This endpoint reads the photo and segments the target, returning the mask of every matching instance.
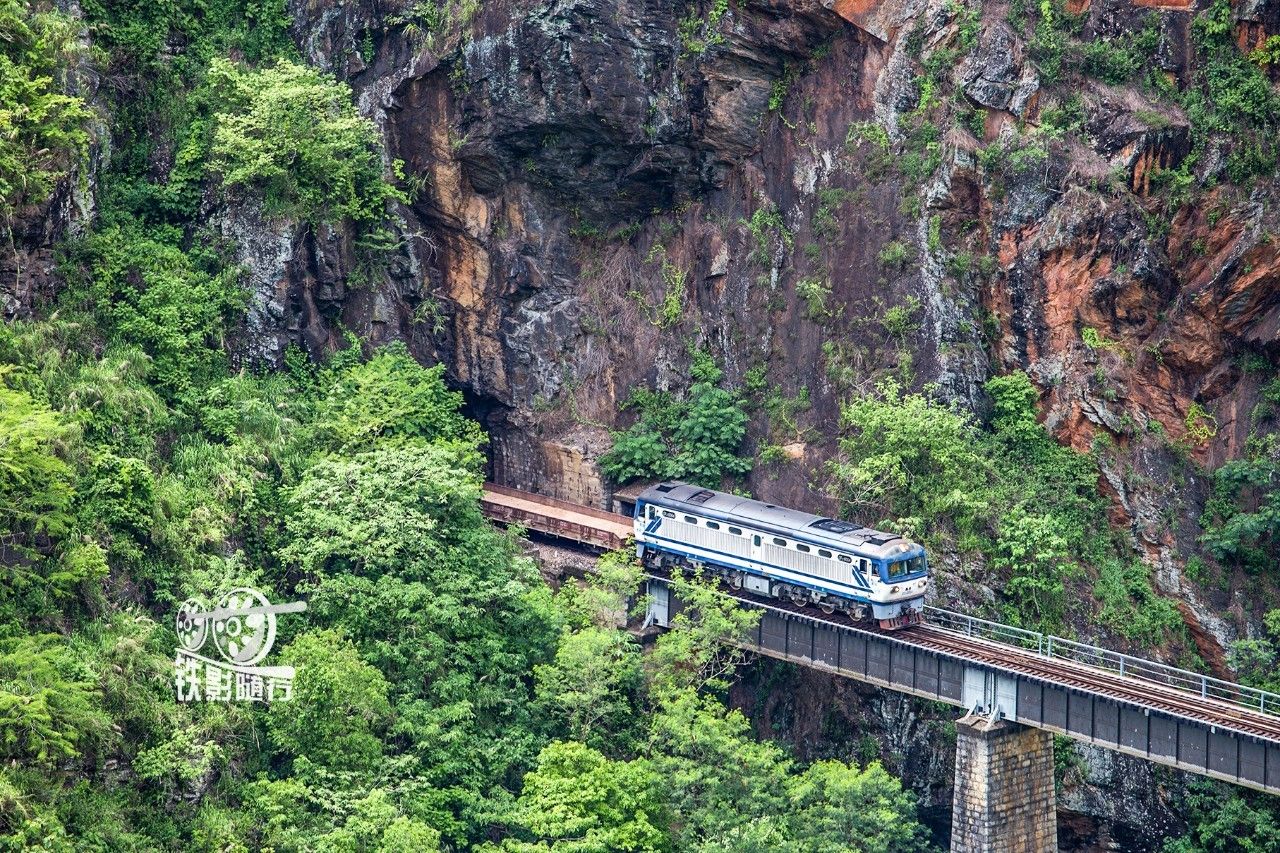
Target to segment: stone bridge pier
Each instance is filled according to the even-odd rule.
[[[994,720],[972,713],[956,722],[957,733],[951,853],[1057,853],[1056,801],[1052,734],[1005,720]]]

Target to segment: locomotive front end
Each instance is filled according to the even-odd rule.
[[[877,561],[878,581],[872,595],[872,614],[882,628],[891,629],[904,627],[922,622],[925,592],[929,583],[927,557],[923,548],[915,543],[907,541],[900,541],[894,545],[894,554]]]

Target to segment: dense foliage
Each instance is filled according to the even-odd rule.
[[[748,416],[739,398],[719,385],[724,374],[707,353],[694,348],[690,370],[692,382],[686,394],[678,397],[670,393],[636,389],[626,407],[638,410],[640,416],[629,430],[614,435],[614,445],[600,460],[601,467],[615,482],[624,483],[637,479],[681,479],[716,488],[726,476],[743,474],[751,468],[751,459],[737,455],[745,435]]]
[[[1256,574],[1274,565],[1280,554],[1280,436],[1271,432],[1253,435],[1249,440],[1245,457],[1229,461],[1214,472],[1214,494],[1207,503],[1201,522],[1204,528],[1203,541],[1216,559],[1230,565],[1238,565]],[[1280,383],[1274,383],[1272,394],[1280,390]]]
[[[5,430],[2,501],[7,542],[24,581],[6,587],[0,638],[0,743],[10,764],[0,783],[20,808],[0,822],[3,844],[108,849],[185,844],[223,849],[462,849],[478,844],[510,850],[724,850],[749,837],[771,848],[848,850],[845,832],[855,827],[888,851],[919,848],[911,798],[881,768],[828,763],[797,769],[777,746],[754,740],[747,720],[717,699],[739,658],[726,655],[720,642],[751,623],[711,590],[688,581],[688,630],[664,637],[649,658],[614,623],[638,577],[622,557],[606,561],[597,585],[552,594],[510,536],[491,527],[479,514],[480,432],[457,413],[462,399],[396,345],[363,359],[355,348],[316,368],[300,363],[292,375],[195,374],[173,397],[127,326],[77,309],[71,296],[66,318],[3,327],[3,418],[22,430]],[[172,602],[245,584],[309,600],[308,612],[282,622],[280,659],[299,668],[294,700],[265,708],[175,701],[171,680]],[[114,766],[134,768],[126,782],[103,786]]]
[[[952,550],[980,555],[999,574],[1006,618],[1049,630],[1060,630],[1068,603],[1067,583],[1082,576],[1086,564],[1102,569],[1096,592],[1105,604],[1101,617],[1117,630],[1150,643],[1178,622],[1172,603],[1152,593],[1144,566],[1133,566],[1110,544],[1104,501],[1098,491],[1094,461],[1056,443],[1036,419],[1037,391],[1024,373],[990,379],[986,387],[994,405],[989,429],[984,429],[960,411],[920,394],[905,393],[892,379],[882,384],[877,395],[853,400],[843,411],[842,459],[832,467],[850,513],[926,541],[937,551]]]
[[[24,0],[3,0],[0,4],[0,40],[5,46],[0,55],[0,217],[7,223],[16,208],[24,204],[43,202],[57,181],[69,173],[76,160],[85,154],[88,141],[86,125],[92,115],[83,99],[74,94],[69,80],[74,64],[88,51],[79,43],[77,22],[57,11],[37,12]]]
[[[215,59],[208,75],[209,96],[214,104],[211,170],[219,174],[225,188],[253,188],[263,191],[268,211],[314,223],[335,224],[347,219],[365,226],[381,223],[386,216],[386,203],[404,198],[384,179],[378,132],[372,122],[356,113],[348,88],[311,68],[283,60],[263,70],[244,70],[225,60]]]
[[[200,218],[209,201],[261,200],[263,212],[311,227],[348,227],[366,250],[383,244],[388,213],[405,198],[397,163],[386,164],[375,127],[355,111],[349,86],[299,62],[281,0],[85,0],[82,5],[111,130],[94,223],[60,252],[61,296],[40,318],[0,325],[0,807],[0,848],[46,850],[168,849],[593,851],[907,851],[926,847],[912,797],[875,762],[799,764],[723,701],[742,656],[723,644],[753,624],[697,579],[680,579],[681,627],[646,650],[617,626],[639,577],[623,555],[606,558],[592,583],[549,589],[514,537],[486,525],[477,509],[485,440],[438,368],[422,368],[402,345],[367,353],[357,341],[319,365],[292,351],[287,372],[233,371],[227,347],[245,305],[240,272]],[[835,470],[850,510],[983,561],[1002,576],[1006,617],[1055,628],[1068,607],[1068,584],[1092,577],[1103,621],[1138,641],[1157,642],[1176,619],[1138,564],[1110,542],[1091,463],[1054,443],[1034,419],[1035,389],[1017,373],[988,383],[995,411],[988,429],[928,397],[891,384],[845,408],[844,457]],[[0,214],[43,200],[88,151],[94,116],[78,93],[77,67],[90,59],[77,20],[15,0],[0,0]],[[294,701],[265,707],[174,701],[174,605],[246,584],[310,603],[306,614],[283,619],[277,657],[299,669]],[[614,480],[676,477],[719,486],[751,468],[742,452],[748,413],[708,354],[694,349],[687,391],[634,393],[636,420],[601,463]],[[1177,95],[1193,121],[1197,154],[1209,133],[1237,135],[1225,168],[1234,180],[1274,168],[1277,100],[1261,69],[1272,60],[1234,50],[1229,3],[1219,0],[1196,20],[1196,85]],[[1275,444],[1258,437],[1245,458],[1217,472],[1204,541],[1220,561],[1257,571],[1276,555]],[[1192,798],[1193,831],[1169,850],[1275,849],[1275,821],[1265,808],[1206,789]],[[1101,40],[1078,48],[1083,69],[1114,84],[1141,74],[1158,33],[1150,26],[1130,45]],[[475,0],[415,4],[390,23],[425,41],[478,13]],[[1280,619],[1273,611],[1262,636],[1236,644],[1233,659],[1246,681],[1274,689]],[[1063,68],[1070,20],[1043,2],[1031,49],[1049,79]],[[747,224],[759,257],[792,241],[780,211],[761,207]],[[941,163],[938,127],[919,126],[906,168],[924,174]],[[690,53],[701,53],[729,5],[716,1],[707,27],[679,26]],[[825,278],[801,284],[811,319],[832,315]],[[975,42],[979,18],[957,6],[964,49]],[[1028,147],[1006,152],[1036,165],[1045,152]],[[901,339],[911,323],[902,312],[885,328]],[[885,248],[882,264],[900,267],[908,255]]]

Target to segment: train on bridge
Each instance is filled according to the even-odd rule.
[[[634,518],[634,537],[638,556],[647,567],[663,569],[676,565],[697,565],[723,577],[731,587],[769,598],[785,598],[799,606],[813,604],[826,613],[842,612],[857,622],[871,617],[887,630],[919,623],[929,580],[926,553],[920,545],[894,534],[680,482],[653,485],[637,497]]]
[[[1280,695],[1103,649],[923,605],[923,586],[928,577],[922,549],[906,540],[860,528],[837,541],[810,533],[825,519],[680,483],[663,483],[638,495],[634,518],[490,483],[484,484],[482,509],[490,519],[597,549],[619,549],[634,541],[651,569],[647,587],[651,623],[666,628],[682,606],[662,567],[696,562],[728,578],[731,596],[763,613],[756,630],[742,645],[764,654],[929,699],[951,703],[994,720],[1002,718],[1166,765],[1280,795]],[[819,573],[801,581],[808,564],[790,558],[766,565],[709,554],[707,534],[729,533],[728,525],[749,532],[747,548],[764,548],[766,535],[785,540],[798,555],[828,558],[814,549],[868,560],[864,575],[871,592]],[[886,627],[899,628],[906,619],[920,623],[893,633],[851,622],[833,613],[876,615],[877,591],[887,589],[887,605],[902,607]],[[892,563],[919,557],[918,570]],[[909,575],[918,588],[906,591],[900,581]],[[813,613],[810,604],[828,613]]]

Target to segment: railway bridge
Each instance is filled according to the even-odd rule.
[[[958,721],[952,851],[1056,851],[1052,735],[1056,733],[1160,764],[1280,795],[1280,696],[1200,674],[1095,647],[926,606],[924,624],[890,633],[784,603],[726,590],[745,606],[763,611],[757,630],[743,645],[757,653],[963,708],[964,716]],[[482,507],[489,518],[594,548],[624,548],[631,533],[630,518],[486,483]],[[648,577],[649,621],[665,628],[682,607],[669,580],[653,573]]]

